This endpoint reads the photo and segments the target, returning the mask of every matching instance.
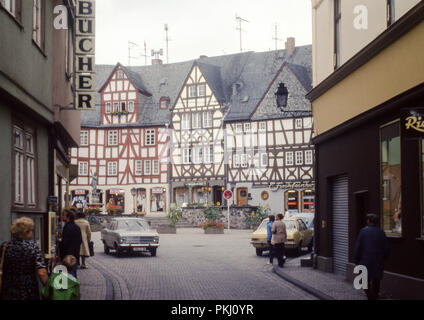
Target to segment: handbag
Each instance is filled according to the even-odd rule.
[[[94,245],[93,241],[90,241],[89,243],[89,247],[90,255],[91,257],[95,255],[94,250]]]
[[[3,267],[5,256],[6,251],[8,242],[5,242],[2,247],[2,251],[0,263],[0,292],[1,294],[2,287],[3,271]]]

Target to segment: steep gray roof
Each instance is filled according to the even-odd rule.
[[[294,53],[288,58],[285,50],[281,50],[257,53],[253,52],[248,52],[212,57],[202,57],[198,59],[178,63],[132,67],[121,66],[135,87],[143,93],[141,103],[142,107],[139,111],[139,122],[136,126],[149,126],[164,125],[171,120],[171,108],[175,103],[187,77],[194,64],[198,65],[201,71],[218,101],[226,107],[227,112],[225,121],[247,120],[251,118],[259,102],[269,89],[273,80],[285,62],[296,76],[307,92],[311,87],[312,80],[311,53],[311,46],[296,47]],[[100,95],[98,94],[96,111],[81,111],[82,126],[95,127],[100,126]],[[116,65],[96,65],[96,85],[97,91],[104,85]],[[170,101],[168,109],[160,109],[159,105],[161,97],[167,97]]]

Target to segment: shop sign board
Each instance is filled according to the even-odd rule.
[[[163,194],[164,192],[163,188],[152,188],[152,193],[155,194]]]
[[[424,138],[424,108],[414,108],[416,109],[404,110],[402,112],[401,120],[402,126],[402,135],[408,139],[417,139]]]
[[[279,189],[284,190],[303,189],[307,188],[312,189],[316,188],[315,187],[315,183],[313,182],[308,183],[300,182],[287,182],[285,183],[273,183],[269,185],[270,190],[274,192],[278,191]]]
[[[95,46],[95,0],[77,0],[75,26],[75,50],[76,56],[75,69],[76,99],[76,109],[83,109],[94,110],[95,108],[96,95],[95,82]]]

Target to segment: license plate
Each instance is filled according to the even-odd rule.
[[[146,249],[142,248],[133,248],[133,251],[143,251]]]

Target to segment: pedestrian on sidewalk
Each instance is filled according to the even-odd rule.
[[[14,221],[10,229],[12,240],[1,245],[0,252],[0,268],[3,272],[1,285],[0,300],[40,300],[40,297],[37,277],[40,279],[43,285],[48,281],[48,277],[43,256],[36,242],[33,241],[34,221],[28,218],[21,218]]]
[[[384,261],[387,257],[389,252],[388,243],[385,233],[377,225],[379,218],[376,214],[367,214],[366,219],[367,226],[361,229],[356,242],[354,253],[354,261],[356,265],[362,265],[366,267],[368,272],[368,288],[365,292],[369,300],[375,300],[379,299],[380,283],[383,277],[384,265]]]
[[[79,260],[82,241],[81,229],[75,224],[75,212],[69,209],[64,209],[64,220],[66,223],[63,229],[62,237],[60,245],[60,259],[63,260],[66,256],[70,255],[75,256],[78,262]],[[77,279],[77,272],[76,267],[71,274]]]
[[[275,216],[274,215],[270,215],[269,217],[269,221],[267,224],[267,240],[269,247],[269,263],[267,263],[273,265],[274,251],[274,247],[272,243],[271,244],[272,232],[272,226],[275,220]]]
[[[77,261],[74,256],[68,255],[63,259],[62,264],[67,268],[67,273],[60,272],[52,275],[49,279],[46,285],[42,291],[42,295],[45,300],[80,300],[80,283],[71,273],[76,269],[77,265]]]
[[[81,229],[82,242],[80,250],[81,263],[80,268],[82,269],[86,269],[86,258],[91,256],[90,255],[89,244],[91,240],[91,230],[89,222],[85,219],[85,215],[83,211],[79,210],[77,214],[77,219],[75,220],[75,224]]]
[[[285,248],[284,243],[286,242],[287,238],[286,226],[284,222],[281,220],[283,220],[283,216],[282,214],[278,214],[273,224],[271,229],[272,233],[271,243],[273,244],[274,248],[274,254],[277,258],[279,267],[283,267],[285,262],[284,258]]]

